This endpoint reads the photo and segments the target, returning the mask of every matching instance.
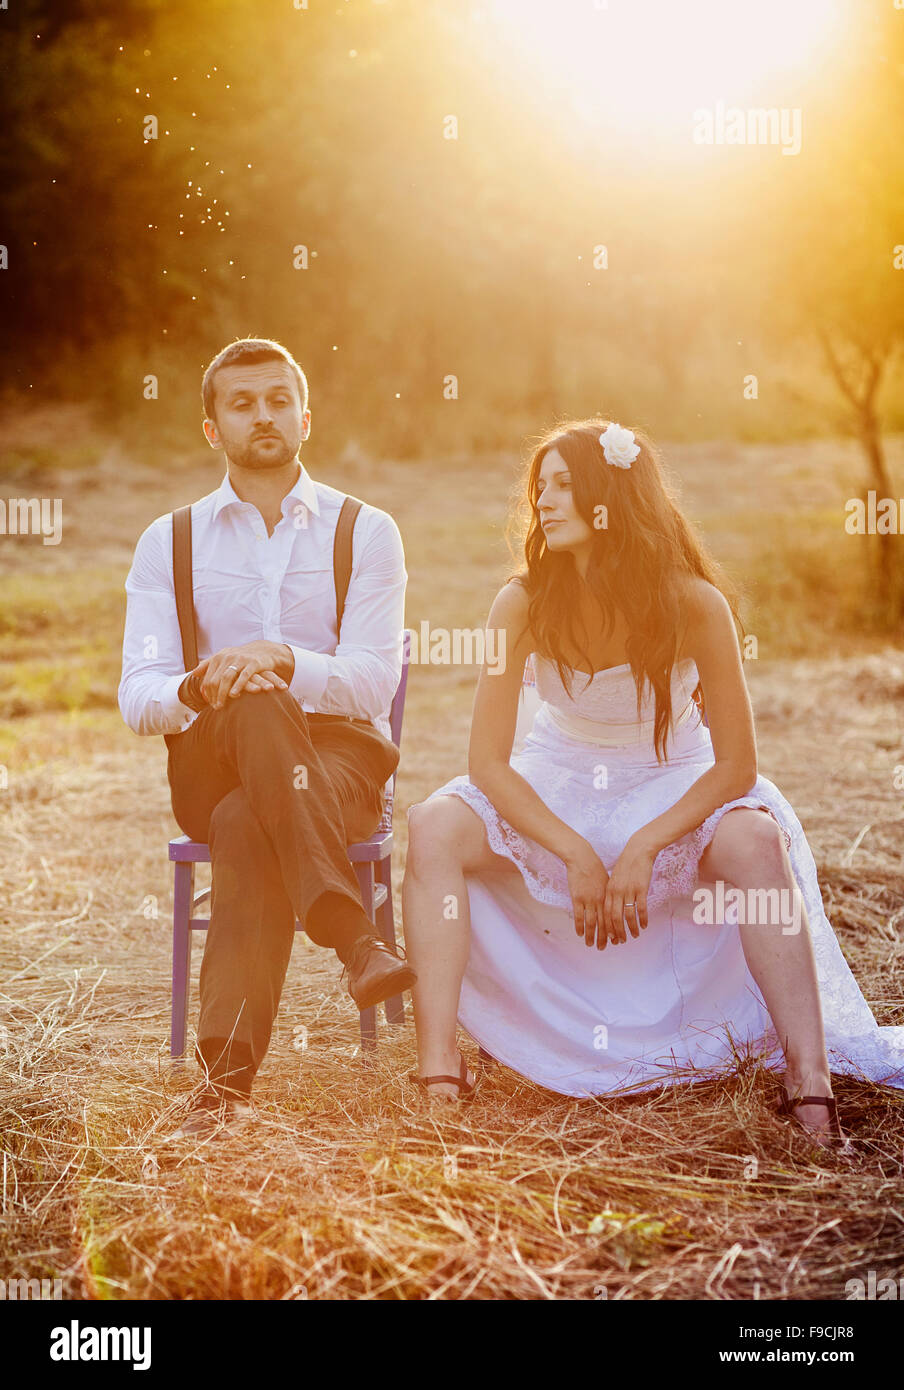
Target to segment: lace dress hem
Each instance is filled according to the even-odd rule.
[[[567,883],[565,864],[547,852],[546,856],[560,866],[560,872],[540,868],[531,862],[536,856],[538,847],[501,817],[485,794],[466,777],[457,777],[434,792],[430,796],[456,795],[479,815],[485,827],[490,849],[496,854],[509,860],[517,867],[531,896],[540,903],[572,912],[572,902]],[[712,812],[698,827],[659,852],[654,863],[648,895],[648,907],[660,906],[670,899],[689,895],[698,882],[700,859],[712,840],[719,822],[728,811],[741,808],[760,809],[770,815],[780,829],[786,849],[790,854],[793,837],[772,809],[757,795],[749,794],[725,803]]]

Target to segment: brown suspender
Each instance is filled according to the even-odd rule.
[[[358,513],[362,505],[361,500],[346,495],[341,508],[334,537],[333,556],[334,581],[336,598],[336,620],[337,640],[341,640],[341,626],[353,563],[353,533]]]
[[[173,570],[176,604],[183,649],[184,671],[192,671],[198,664],[197,637],[193,590],[191,508],[189,504],[173,511]],[[333,554],[337,636],[341,636],[341,626],[353,563],[353,535],[356,519],[363,503],[358,499],[346,495],[341,508],[334,537]]]
[[[191,506],[187,505],[173,511],[173,569],[175,596],[183,649],[184,671],[191,672],[198,664],[197,636],[193,594]]]

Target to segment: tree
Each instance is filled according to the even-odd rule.
[[[904,346],[904,187],[900,136],[904,125],[904,30],[900,15],[889,6],[859,15],[862,41],[851,48],[845,79],[807,110],[814,148],[799,177],[786,180],[784,208],[777,210],[778,235],[785,237],[776,261],[776,277],[786,294],[798,325],[819,347],[823,366],[841,401],[840,425],[858,440],[864,454],[866,486],[880,497],[891,497],[892,485],[883,444],[882,389]],[[871,537],[875,609],[881,625],[896,631],[904,622],[904,579],[896,534]]]

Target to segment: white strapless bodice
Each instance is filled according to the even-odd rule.
[[[627,744],[652,742],[655,717],[655,700],[650,688],[645,689],[638,716],[636,688],[630,665],[626,663],[598,671],[591,678],[582,672],[573,672],[571,697],[564,686],[555,663],[534,653],[532,658],[536,679],[537,693],[556,725],[569,737],[597,744],[623,746]],[[673,718],[675,729],[697,712],[692,696],[699,679],[695,662],[687,657],[673,666],[671,686]]]

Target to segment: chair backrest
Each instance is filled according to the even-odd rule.
[[[404,708],[406,695],[411,641],[411,630],[405,629],[403,634],[402,655],[402,670],[399,682],[392,703],[390,711],[390,724],[392,740],[400,749]]]
[[[403,660],[401,676],[390,708],[390,725],[392,740],[400,749],[404,708],[406,695],[411,638],[411,630],[405,629],[403,635],[402,652]],[[375,834],[391,833],[396,782],[396,770],[389,781],[389,792],[385,799],[383,815]]]

